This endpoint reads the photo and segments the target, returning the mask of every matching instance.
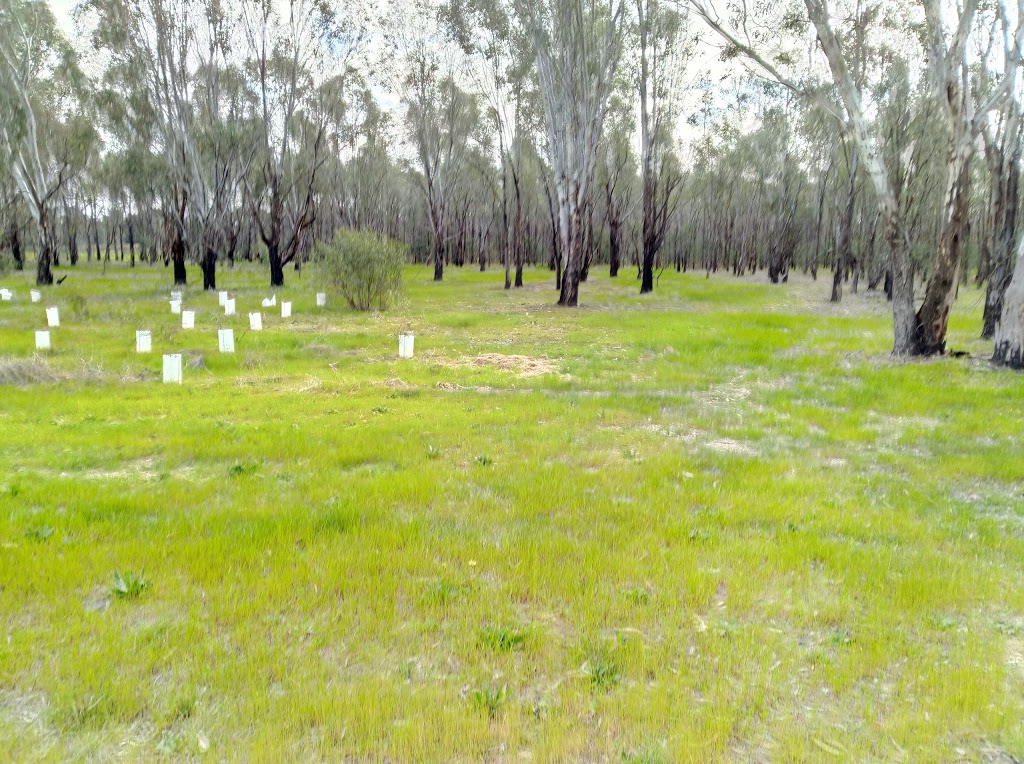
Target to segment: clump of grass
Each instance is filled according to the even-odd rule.
[[[428,445],[426,451],[428,459],[435,460],[440,458],[443,453],[439,446]]]
[[[645,606],[650,603],[650,593],[647,589],[639,587],[631,587],[625,591],[625,598],[630,604],[638,607]]]
[[[441,578],[428,582],[426,589],[425,596],[428,603],[440,606],[448,606],[460,599],[465,587],[446,578]]]
[[[145,591],[150,587],[150,583],[143,572],[137,573],[130,570],[123,571],[115,571],[111,588],[111,592],[115,598],[125,600],[136,599]]]
[[[86,297],[80,293],[72,291],[65,294],[65,298],[69,312],[74,319],[79,320],[89,317],[88,301]]]
[[[156,751],[163,756],[172,755],[178,752],[180,747],[180,740],[178,736],[169,731],[164,731],[156,746]]]
[[[668,760],[661,748],[651,745],[631,752],[623,751],[621,755],[622,764],[665,764]]]
[[[851,644],[853,640],[852,634],[847,628],[838,628],[833,630],[830,636],[830,640],[833,645],[839,647],[847,646]]]
[[[239,478],[254,474],[258,471],[259,467],[258,463],[254,462],[245,464],[235,463],[229,470],[229,476],[232,478]]]
[[[389,413],[389,407],[382,405],[377,405],[372,408],[372,412],[376,414],[382,415],[388,413]]]
[[[489,684],[481,688],[474,689],[470,694],[470,700],[475,707],[486,712],[489,719],[494,720],[508,700],[507,685],[498,686],[494,684]]]
[[[491,457],[485,454],[481,454],[476,457],[475,460],[476,463],[481,466],[488,466],[494,463]]]
[[[583,674],[587,677],[593,689],[606,691],[618,684],[621,678],[620,667],[606,648],[591,648],[582,668]]]
[[[54,528],[47,526],[41,526],[36,528],[30,529],[25,532],[26,538],[38,542],[44,542],[51,538],[54,532]]]
[[[524,630],[513,627],[488,625],[481,630],[479,640],[482,646],[494,652],[506,653],[521,649],[526,642],[527,634]]]

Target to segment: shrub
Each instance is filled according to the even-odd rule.
[[[16,264],[13,255],[6,249],[0,247],[0,276],[6,275],[14,270]]]
[[[379,236],[371,232],[339,230],[332,244],[317,244],[317,256],[325,286],[341,294],[355,311],[387,310],[401,289],[402,281],[402,269],[406,256],[405,245]]]

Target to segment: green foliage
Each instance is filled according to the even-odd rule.
[[[115,598],[125,600],[136,599],[145,591],[149,588],[150,584],[143,573],[136,573],[130,570],[122,571],[115,571],[111,588],[111,592]]]
[[[505,653],[521,649],[527,638],[526,631],[513,627],[488,625],[482,629],[480,635],[480,645],[494,652]]]
[[[12,253],[8,250],[0,246],[0,276],[5,276],[11,273],[15,268],[16,264]]]
[[[332,244],[318,243],[316,251],[321,277],[326,286],[342,295],[353,309],[360,311],[385,310],[391,306],[402,289],[402,271],[406,256],[405,246],[368,231],[338,230]]]
[[[607,690],[620,682],[620,670],[618,664],[605,653],[595,653],[584,665],[584,673],[588,678],[593,688],[600,690]]]
[[[488,684],[482,687],[473,689],[470,694],[470,700],[475,707],[486,712],[489,719],[494,720],[508,700],[508,690],[506,685]]]
[[[25,536],[29,539],[38,542],[44,542],[51,538],[54,532],[53,528],[49,526],[40,526],[26,531]]]

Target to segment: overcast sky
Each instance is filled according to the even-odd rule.
[[[73,31],[72,11],[76,0],[49,0],[50,5],[57,20],[62,26],[66,34],[70,36]]]

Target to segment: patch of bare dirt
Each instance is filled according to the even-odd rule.
[[[548,360],[520,355],[506,355],[494,353],[479,355],[469,363],[477,367],[493,366],[502,370],[516,373],[519,377],[532,377],[547,374],[557,373],[556,369]]]

